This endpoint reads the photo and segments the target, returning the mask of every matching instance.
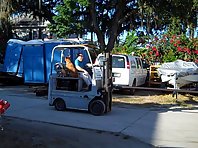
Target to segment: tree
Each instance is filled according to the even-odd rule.
[[[11,5],[10,4],[11,0],[1,0],[0,3],[0,16],[1,20],[3,18],[8,18],[9,14],[10,16],[11,10]]]
[[[54,24],[50,25],[49,24],[49,29],[53,32],[59,37],[66,37],[70,34],[81,34],[81,35],[85,33],[87,29],[84,24],[85,23],[83,13],[87,13],[88,12],[83,12],[87,10],[82,10],[88,5],[85,3],[79,3],[75,0],[64,0],[64,4],[60,5],[56,7],[56,13],[58,13],[58,15],[54,16],[53,19],[55,22]],[[83,6],[84,5],[86,6]]]
[[[12,1],[10,0],[1,0],[0,3],[0,54],[4,55],[4,53],[6,45],[7,40],[10,38],[11,32],[11,26],[9,22],[9,17],[12,11],[12,7],[10,3]],[[1,59],[0,59],[1,62],[3,60]]]
[[[145,22],[144,26],[146,26],[147,34],[148,34],[152,33],[152,29],[158,30],[162,30],[167,29],[170,31],[174,31],[175,27],[176,27],[178,31],[179,28],[179,34],[184,33],[186,33],[186,29],[189,28],[191,38],[193,38],[194,34],[194,30],[196,29],[198,16],[197,17],[198,4],[197,0],[162,0],[164,1],[158,0],[152,0],[154,1],[146,0],[140,0],[138,1],[141,14],[140,17],[141,15],[142,22]]]
[[[54,18],[55,24],[50,25],[50,29],[54,32],[58,33],[62,37],[72,33],[76,33],[80,31],[82,33],[89,31],[94,32],[97,36],[100,48],[104,51],[110,52],[113,48],[118,35],[125,30],[129,30],[132,23],[135,27],[137,23],[134,19],[138,12],[137,5],[136,1],[116,0],[109,1],[107,0],[103,1],[97,0],[98,1],[93,0],[89,0],[85,1],[81,0],[64,0],[64,4],[57,7],[57,14]],[[104,42],[106,38],[107,42]]]
[[[55,15],[54,12],[54,7],[56,7],[58,5],[63,3],[63,0],[33,0],[35,1],[29,0],[10,0],[12,4],[12,6],[14,10],[15,15],[18,15],[26,13],[27,14],[31,14],[35,19],[35,17],[39,17],[44,18],[44,19],[49,21],[49,22],[53,23],[53,19],[51,18]]]
[[[6,28],[6,24],[9,20],[9,17],[12,11],[12,9],[11,0],[3,0],[1,1],[0,2],[0,27],[1,33],[6,34],[4,35],[8,35],[8,29]]]
[[[152,1],[148,0],[110,0],[95,0],[63,0],[63,4],[59,5],[56,9],[56,14],[53,18],[55,22],[50,28],[53,32],[58,33],[58,36],[65,37],[69,34],[73,33],[77,33],[82,34],[88,32],[92,32],[96,33],[98,40],[100,44],[100,48],[104,50],[111,51],[117,38],[124,30],[128,31],[138,29],[136,28],[143,27],[146,31],[148,35],[152,35],[154,30],[156,31],[169,30],[175,30],[174,26],[179,29],[180,33],[185,33],[187,28],[189,28],[191,32],[191,37],[193,36],[195,27],[197,26],[197,14],[198,4],[196,0],[171,0],[173,1],[166,0],[162,1],[156,0]],[[104,42],[106,38],[107,42]]]
[[[118,53],[129,54],[129,55],[133,53],[133,52],[136,53],[140,50],[140,47],[138,46],[139,42],[139,37],[137,36],[135,31],[131,31],[133,32],[128,32],[125,40],[123,44],[122,45],[118,45],[118,47],[114,47],[113,51],[111,52],[116,53]]]

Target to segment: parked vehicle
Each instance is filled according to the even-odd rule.
[[[68,109],[72,109],[85,110],[89,112],[94,115],[101,115],[111,110],[108,102],[106,96],[104,89],[101,84],[102,82],[102,75],[99,67],[94,67],[92,60],[94,60],[97,55],[93,54],[93,49],[86,45],[59,45],[54,47],[52,51],[51,64],[51,71],[49,81],[48,95],[49,105],[54,106],[56,110],[62,111]],[[61,75],[61,67],[65,64],[63,58],[69,56],[72,62],[74,63],[76,56],[79,53],[83,54],[84,60],[82,61],[87,63],[87,71],[91,71],[92,79],[92,83],[91,90],[87,89],[84,89],[83,84],[83,79],[80,77],[73,77],[69,74],[65,75]],[[57,52],[60,53],[59,58],[54,56],[54,55],[58,56]],[[56,59],[60,59],[59,61]],[[95,55],[95,58],[93,56]]]
[[[165,83],[169,85],[173,86],[174,89],[179,89],[182,87],[188,85],[186,84],[198,83],[198,64],[197,64],[194,62],[188,62],[180,60],[175,60],[177,61],[164,63],[157,69],[158,74],[160,77],[163,83]]]
[[[131,87],[133,87],[139,86],[144,85],[147,77],[147,72],[146,67],[144,67],[143,61],[140,57],[136,56],[121,54],[113,54],[112,57],[112,69],[113,85],[114,89],[125,89],[127,88],[130,92],[130,94],[134,94],[135,89]],[[105,61],[105,58],[103,54],[99,54],[95,62],[96,65],[99,65],[103,67],[103,61]]]

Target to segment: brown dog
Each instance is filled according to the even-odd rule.
[[[77,70],[71,61],[70,57],[66,57],[65,59],[66,65],[66,67],[69,72],[71,76],[77,78],[78,77],[78,73]]]

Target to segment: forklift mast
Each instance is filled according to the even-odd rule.
[[[104,98],[107,109],[107,112],[111,111],[112,99],[112,84],[113,86],[112,81],[112,56],[110,52],[105,52],[105,59],[106,59],[103,64],[104,65],[103,70],[103,78],[104,94]]]

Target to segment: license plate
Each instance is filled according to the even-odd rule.
[[[112,76],[115,77],[121,77],[121,74],[119,73],[112,73]]]

